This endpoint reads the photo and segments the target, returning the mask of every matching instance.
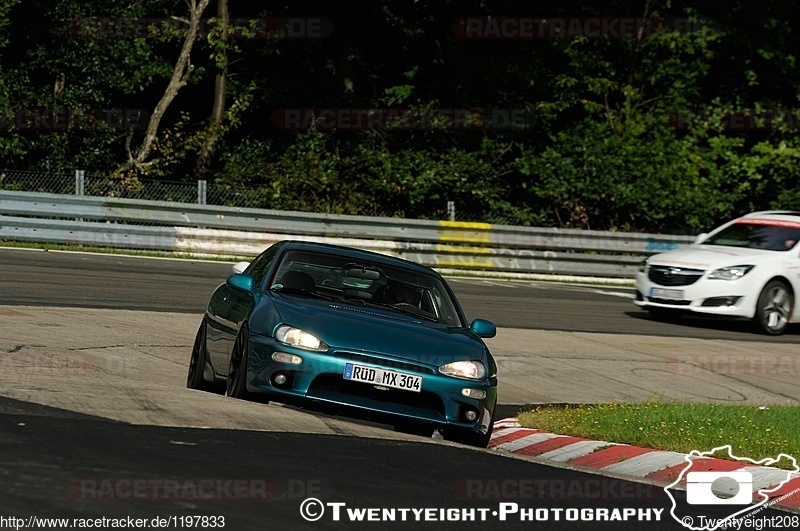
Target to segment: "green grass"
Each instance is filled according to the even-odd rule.
[[[688,453],[693,450],[708,451],[716,447],[730,444],[734,455],[754,459],[775,458],[782,452],[800,460],[800,406],[781,405],[753,406],[725,405],[649,401],[635,404],[617,403],[560,407],[541,407],[519,414],[519,421],[522,426],[555,433],[629,444],[657,449]],[[792,470],[791,460],[783,459],[774,465]],[[726,457],[721,452],[716,457]]]

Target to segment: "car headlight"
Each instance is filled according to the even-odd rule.
[[[708,279],[733,280],[737,280],[745,275],[754,268],[754,265],[736,265],[738,266],[733,266],[721,268],[714,271],[709,274]]]
[[[278,342],[303,349],[317,351],[324,351],[328,349],[327,345],[315,336],[300,329],[287,325],[281,325],[276,329],[275,338]]]
[[[457,361],[439,367],[439,372],[446,375],[458,378],[480,380],[484,378],[486,374],[486,370],[482,362],[478,361]]]
[[[638,267],[639,272],[645,273],[647,271],[648,267],[648,263],[646,259],[640,263],[639,268]]]

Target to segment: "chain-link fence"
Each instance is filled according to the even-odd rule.
[[[78,170],[73,174],[8,170],[0,170],[0,190],[6,190],[109,197],[229,206],[248,208],[270,208],[265,202],[262,191],[250,188],[235,189],[229,186],[219,186],[210,181],[200,181],[184,182],[144,179],[128,179],[95,174],[88,174]],[[422,213],[416,217],[424,219],[486,222],[498,224],[514,224],[510,220],[459,210],[457,202],[444,200],[434,211]],[[379,217],[408,217],[399,212],[375,212]]]
[[[0,189],[19,191],[24,191],[45,193],[68,194],[76,194],[76,179],[74,175],[69,175],[45,172],[36,172],[5,170],[0,170]]]
[[[70,194],[151,200],[198,203],[198,187],[196,183],[185,183],[168,181],[112,178],[107,176],[91,175],[80,172],[71,175],[59,173],[18,171],[14,170],[0,170],[0,189],[61,194]]]

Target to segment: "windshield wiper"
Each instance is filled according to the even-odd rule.
[[[408,315],[421,318],[433,322],[440,322],[437,318],[433,317],[423,310],[418,309],[411,305],[399,307],[388,303],[369,303],[370,306],[381,308],[387,308],[394,311]]]
[[[272,289],[272,291],[282,293],[295,294],[299,294],[321,299],[326,300],[332,301],[337,300],[331,297],[323,295],[319,293],[310,291],[302,288],[283,287],[280,289]]]
[[[335,299],[338,302],[342,302],[350,304],[354,304],[366,307],[368,303],[362,299],[341,297],[343,298]]]

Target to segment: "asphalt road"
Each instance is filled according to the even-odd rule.
[[[0,304],[8,304],[87,307],[197,313],[202,313],[213,290],[231,271],[231,263],[144,258],[123,256],[12,249],[0,249]],[[795,325],[783,336],[769,337],[755,333],[743,322],[687,317],[675,324],[658,322],[632,304],[633,290],[616,287],[573,286],[544,282],[507,281],[470,278],[455,278],[450,281],[468,317],[483,317],[494,321],[498,327],[626,334],[785,343],[800,343],[800,326]]]
[[[113,316],[103,323],[98,315],[100,344],[74,350],[82,340],[67,328],[9,328],[2,341],[13,345],[0,358],[10,364],[27,362],[26,351],[37,364],[70,353],[85,364],[94,359],[98,370],[59,376],[45,366],[5,366],[25,378],[6,377],[0,400],[0,517],[121,518],[224,516],[227,529],[286,529],[353,528],[353,523],[331,521],[331,508],[319,522],[310,523],[300,518],[300,504],[309,494],[327,503],[345,503],[348,508],[487,508],[486,521],[447,523],[396,523],[393,527],[519,529],[535,526],[550,529],[685,529],[669,516],[670,501],[660,488],[606,478],[453,445],[400,437],[387,429],[363,428],[371,437],[341,434],[359,432],[361,428],[338,430],[337,420],[175,388],[185,374],[184,357],[190,338],[171,343],[166,336],[136,340],[129,317]],[[230,272],[230,264],[0,249],[0,305],[15,305],[177,312],[188,322],[201,312],[212,290]],[[493,318],[500,326],[535,329],[646,333],[701,335],[758,341],[766,338],[732,328],[705,324],[668,327],[637,315],[624,290],[456,278],[452,283],[469,316]],[[555,521],[556,509],[663,509],[659,521],[597,522]],[[521,508],[547,510],[547,522],[521,522],[517,512],[503,521],[493,514],[504,503],[518,503]],[[678,502],[690,516],[725,517],[726,506],[686,507],[685,497],[677,493]],[[202,418],[205,411],[214,411],[220,418],[204,426],[225,424],[225,428],[191,428],[176,418]],[[140,420],[121,422],[78,412],[83,402],[93,402],[97,411]],[[248,428],[262,422],[304,425],[306,430],[261,431]],[[34,319],[7,307],[4,319]],[[201,486],[211,483],[214,496],[200,499]],[[317,422],[336,429],[321,433],[308,430]],[[389,524],[365,523],[358,526],[369,529]],[[8,393],[31,398],[25,401],[8,398]],[[46,395],[50,406],[33,403]],[[762,516],[780,516],[786,514],[767,510]],[[798,342],[792,333],[779,341]],[[152,375],[139,369],[158,367]],[[126,355],[108,365],[117,353]],[[587,489],[599,481],[602,489]]]
[[[348,528],[385,528],[389,523],[354,523],[347,521],[346,509],[391,508],[448,509],[475,509],[475,522],[396,522],[391,527],[434,529],[528,529],[532,527],[556,530],[674,530],[685,529],[670,517],[671,502],[661,488],[542,465],[458,447],[435,444],[328,435],[138,426],[0,398],[0,516],[76,519],[202,517],[224,518],[224,529],[241,530]],[[565,521],[566,509],[600,509],[650,510],[651,522],[627,521],[587,522]],[[310,496],[327,503],[343,503],[343,521],[333,522],[330,506],[319,521],[311,523],[300,518],[301,502]],[[683,493],[675,493],[683,514],[721,519],[731,513],[726,506],[687,507]],[[520,510],[500,519],[501,503],[514,503],[521,509],[536,509],[547,521],[521,522]],[[780,517],[786,514],[768,510],[759,516]],[[661,509],[658,521],[654,509]]]

